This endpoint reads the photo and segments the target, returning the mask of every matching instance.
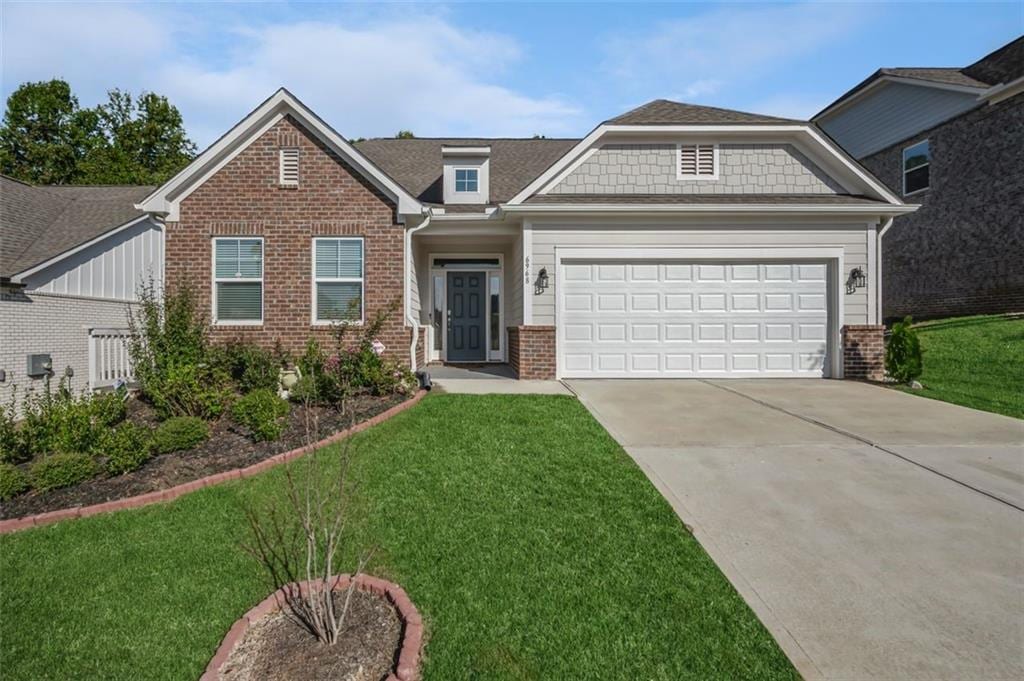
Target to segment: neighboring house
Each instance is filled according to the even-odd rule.
[[[885,68],[877,71],[815,116],[813,121],[893,191],[921,206],[920,211],[897,218],[885,239],[883,254],[883,318],[911,315],[923,318],[985,313],[1024,311],[1024,36],[965,68]]]
[[[332,323],[362,322],[391,304],[398,306],[379,334],[387,353],[416,369],[429,362],[509,362],[522,378],[589,377],[881,377],[880,241],[892,218],[914,210],[807,122],[657,100],[601,124],[582,140],[510,139],[376,139],[352,144],[282,88],[165,184],[137,203],[163,225],[167,286],[190,282],[209,311],[215,340],[242,339],[299,352],[311,335],[329,341]]]
[[[42,384],[47,374],[52,376],[54,384],[65,377],[74,391],[107,386],[129,374],[124,342],[127,331],[127,305],[137,299],[138,288],[151,277],[157,285],[161,282],[163,261],[161,225],[133,205],[152,191],[153,187],[96,186],[32,186],[0,175],[0,399],[8,400],[10,386],[26,389]]]

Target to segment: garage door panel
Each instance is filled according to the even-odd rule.
[[[721,377],[736,376],[821,376],[825,367],[828,322],[827,267],[824,263],[698,263],[648,262],[592,263],[572,262],[562,265],[562,315],[559,338],[562,374],[568,377],[691,376]]]

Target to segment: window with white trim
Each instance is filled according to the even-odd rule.
[[[214,238],[214,321],[219,324],[260,324],[263,320],[263,240],[259,238],[219,238]]]
[[[314,238],[313,258],[314,278],[313,307],[315,323],[350,322],[362,322],[364,313],[364,251],[362,238],[319,238]]]
[[[299,148],[282,148],[279,152],[279,181],[281,186],[298,186],[299,182]]]
[[[718,175],[718,152],[717,145],[711,144],[678,144],[677,149],[677,179],[716,179]]]
[[[479,191],[479,168],[455,168],[455,191],[459,193],[475,193]]]
[[[930,147],[928,139],[904,149],[902,153],[903,165],[903,194],[907,195],[928,189],[930,185]]]

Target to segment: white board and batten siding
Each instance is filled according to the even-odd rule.
[[[147,220],[143,221],[96,243],[26,278],[26,289],[30,292],[123,301],[137,301],[140,287],[149,281],[162,282],[164,245],[163,233],[158,225]]]

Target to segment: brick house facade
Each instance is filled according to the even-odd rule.
[[[181,201],[179,220],[166,223],[166,283],[171,288],[187,281],[196,288],[203,309],[212,311],[212,238],[223,236],[261,236],[264,241],[264,307],[262,324],[250,326],[212,326],[212,338],[220,343],[237,338],[271,348],[278,343],[290,353],[300,353],[311,336],[326,344],[332,341],[331,326],[312,324],[312,241],[314,237],[358,236],[364,239],[364,295],[366,320],[394,305],[379,337],[386,347],[386,355],[409,364],[410,333],[402,317],[404,227],[398,223],[395,203],[289,115],[269,129]],[[279,149],[298,147],[300,158],[300,177],[297,187],[279,184]]]
[[[902,192],[902,150],[927,138],[931,150],[930,189],[906,198],[922,206],[916,213],[897,217],[883,241],[883,313],[886,320],[911,315],[918,319],[974,314],[1024,311],[1024,151],[1024,94],[995,104],[979,106],[965,114],[861,159],[863,165],[896,192]]]

